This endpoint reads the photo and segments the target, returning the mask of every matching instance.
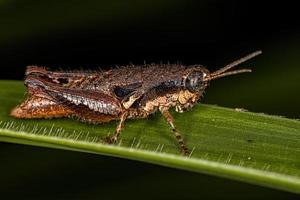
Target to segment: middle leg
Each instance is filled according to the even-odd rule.
[[[122,114],[120,118],[120,120],[117,126],[113,135],[112,136],[108,136],[105,138],[105,142],[106,142],[110,144],[112,144],[116,142],[117,141],[123,127],[124,127],[124,123],[126,119],[127,115],[127,112],[126,112],[122,113]]]

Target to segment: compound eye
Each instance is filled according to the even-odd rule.
[[[203,73],[199,71],[193,71],[195,72],[191,72],[186,79],[185,84],[186,88],[191,91],[193,92],[197,91],[201,89],[203,84]]]

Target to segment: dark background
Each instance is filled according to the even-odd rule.
[[[1,78],[6,79],[22,79],[25,65],[37,65],[66,68],[107,68],[115,65],[140,64],[147,62],[181,62],[185,64],[201,64],[208,66],[210,70],[217,68],[232,60],[255,50],[262,49],[267,55],[272,45],[277,45],[290,39],[298,39],[299,30],[297,8],[296,4],[291,1],[268,2],[262,1],[217,1],[182,1],[178,0],[172,1],[142,1],[138,3],[134,1],[109,1],[105,2],[89,0],[84,2],[78,1],[49,1],[48,3],[31,0],[8,3],[4,4],[1,8],[1,62],[2,71]],[[263,67],[271,69],[270,66]],[[282,66],[283,71],[286,66]]]
[[[264,51],[262,55],[242,65],[253,69],[254,73],[230,77],[213,82],[207,92],[203,102],[223,106],[245,108],[252,111],[285,116],[292,118],[300,118],[299,94],[300,90],[300,58],[300,31],[297,1],[266,1],[210,0],[198,1],[186,0],[104,1],[89,0],[85,1],[41,1],[35,0],[21,1],[8,0],[0,2],[0,79],[15,79],[22,80],[26,65],[39,65],[57,69],[107,69],[118,65],[169,62],[180,62],[184,64],[202,64],[212,71],[238,58],[258,49]],[[0,166],[3,170],[8,172],[1,177],[1,189],[3,194],[40,198],[78,198],[123,197],[138,198],[147,193],[146,198],[156,198],[164,196],[169,198],[182,197],[196,198],[200,196],[215,198],[251,198],[263,195],[286,199],[294,199],[295,195],[232,181],[120,159],[77,153],[7,144],[1,144]]]

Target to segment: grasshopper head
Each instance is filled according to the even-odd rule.
[[[251,69],[242,69],[230,71],[227,71],[238,65],[262,53],[261,51],[256,51],[242,58],[235,61],[216,71],[211,73],[205,68],[201,66],[193,66],[189,69],[187,74],[184,79],[184,85],[186,89],[193,93],[203,91],[207,86],[209,81],[220,78],[226,76],[242,73],[249,72],[251,72]]]
[[[184,85],[186,89],[193,93],[196,92],[204,90],[207,87],[208,81],[205,81],[205,80],[209,74],[210,74],[208,70],[202,67],[196,67],[189,71],[189,72],[187,76],[185,76],[184,81]]]

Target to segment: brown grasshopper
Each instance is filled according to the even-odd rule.
[[[113,135],[105,138],[105,142],[112,143],[116,142],[124,125],[124,121],[128,118],[145,118],[156,111],[159,110],[170,126],[182,151],[186,155],[190,153],[174,123],[171,115],[168,110],[174,106],[177,112],[183,112],[197,103],[211,80],[230,75],[252,71],[249,69],[244,69],[229,71],[232,68],[258,55],[262,51],[256,51],[212,73],[202,66],[198,65],[185,66],[178,64],[154,64],[138,66],[126,66],[102,72],[74,71],[69,72],[57,71],[47,71],[44,67],[28,66],[26,71],[25,84],[28,90],[27,99],[11,111],[11,115],[18,118],[43,118],[66,117],[74,116],[85,122],[99,123],[108,122],[112,120],[120,120]]]

